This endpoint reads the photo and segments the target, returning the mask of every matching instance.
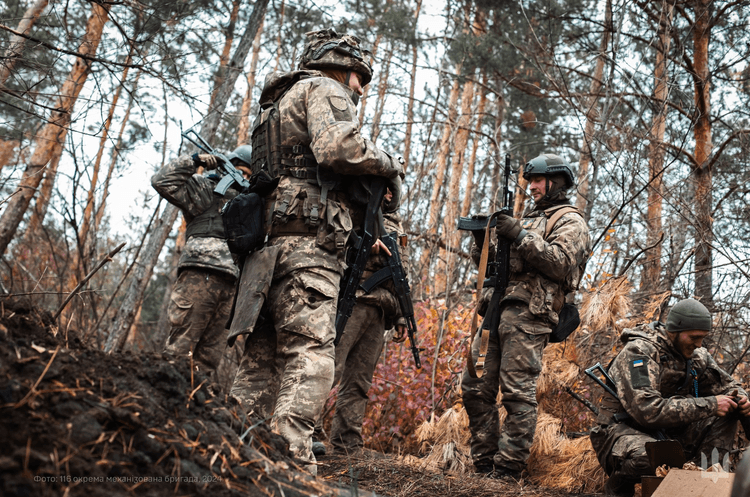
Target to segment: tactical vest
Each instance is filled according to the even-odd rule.
[[[316,234],[322,212],[326,205],[328,192],[338,190],[338,182],[332,175],[321,172],[314,155],[308,146],[300,144],[289,146],[282,146],[281,128],[279,103],[288,90],[295,84],[304,78],[290,80],[274,101],[263,104],[255,121],[251,136],[252,149],[251,168],[253,174],[265,171],[274,179],[283,176],[290,176],[320,187],[320,195],[310,195],[302,201],[306,204],[304,219],[286,219],[278,213],[285,212],[293,202],[299,202],[300,198],[277,198],[278,207],[269,206],[269,217],[274,210],[275,216],[266,220],[266,225],[271,235],[309,235]]]
[[[226,238],[221,214],[221,210],[225,203],[236,196],[239,193],[233,189],[229,189],[223,197],[214,192],[212,202],[209,208],[202,213],[187,222],[186,233],[186,239],[193,237],[211,237],[223,239]]]

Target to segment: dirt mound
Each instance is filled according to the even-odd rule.
[[[170,361],[158,355],[110,355],[81,347],[74,338],[64,344],[49,314],[34,308],[27,300],[0,300],[0,441],[0,494],[7,496],[141,496],[188,495],[196,496],[349,495],[351,491],[330,486],[298,469],[282,438],[270,432],[264,423],[246,417],[236,403],[198,373],[192,375],[189,361]]]

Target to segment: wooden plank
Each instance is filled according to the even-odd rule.
[[[719,473],[683,470],[679,469],[671,469],[667,475],[653,494],[652,497],[730,497],[734,477],[734,473]]]

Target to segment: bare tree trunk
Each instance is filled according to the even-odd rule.
[[[372,142],[376,142],[380,131],[380,123],[385,104],[386,94],[388,87],[388,82],[390,65],[393,54],[393,50],[392,45],[389,45],[389,49],[386,54],[379,80],[378,89],[378,99],[376,103],[376,110],[373,118],[371,138]]]
[[[361,129],[364,122],[364,117],[365,115],[369,92],[371,86],[369,83],[363,90],[363,94],[360,100],[359,121]],[[376,37],[376,40],[371,49],[373,59],[374,61],[378,51],[378,48],[382,38],[382,34],[378,34]]]
[[[282,31],[284,22],[285,12],[285,0],[281,0],[281,3],[279,19],[276,42],[277,42],[277,47],[276,54],[274,71],[280,71],[280,66],[281,54],[283,53],[282,44],[283,43],[282,36]]]
[[[232,9],[228,26],[224,31],[225,35],[225,41],[220,58],[220,63],[219,70],[215,73],[214,84],[211,95],[209,107],[213,106],[217,90],[222,84],[224,80],[226,69],[226,65],[229,59],[231,47],[234,39],[234,35],[235,27],[238,16],[239,8],[241,0],[233,0]]]
[[[448,117],[444,126],[435,167],[436,171],[435,180],[430,198],[426,235],[426,246],[420,260],[420,267],[424,278],[430,274],[429,265],[433,251],[438,244],[438,220],[442,205],[439,200],[447,169],[448,156],[450,152],[450,143],[455,129],[457,114],[457,105],[459,90],[459,82],[457,76],[452,86],[448,106]],[[433,280],[433,295],[437,292],[437,288],[445,288],[444,278],[436,276]],[[456,74],[461,75],[461,66],[456,67]]]
[[[64,143],[71,117],[71,112],[91,70],[91,61],[82,57],[78,57],[60,91],[60,95],[46,125],[42,128],[35,138],[35,149],[20,182],[16,194],[9,200],[5,211],[0,219],[0,254],[4,254],[15,235],[32,198],[42,179],[44,170]],[[79,54],[91,56],[95,54],[101,39],[104,26],[108,20],[109,4],[92,3],[92,14],[88,20],[85,34],[82,42],[78,49]]]
[[[600,43],[599,50],[589,91],[590,96],[586,104],[586,122],[584,132],[582,149],[579,164],[576,206],[585,214],[586,222],[590,219],[591,211],[589,199],[591,195],[589,179],[589,165],[593,162],[592,144],[595,138],[596,123],[600,120],[598,109],[599,92],[603,86],[603,73],[606,58],[605,54],[609,44],[612,22],[612,7],[611,0],[607,0],[605,10],[604,29]]]
[[[109,189],[115,166],[119,157],[119,151],[122,147],[124,133],[133,107],[136,93],[142,71],[139,69],[134,80],[132,89],[130,90],[128,104],[122,122],[115,145],[110,155],[112,155],[106,176],[103,182],[103,190],[99,204],[97,208],[93,225],[94,232],[98,232],[104,215]],[[167,109],[167,101],[165,98],[164,102],[165,110],[165,114],[168,114]],[[163,157],[167,151],[163,150]]]
[[[91,185],[87,197],[87,202],[84,211],[78,237],[80,248],[84,252],[80,255],[86,258],[93,255],[93,250],[95,243],[90,243],[87,241],[92,223],[95,223],[95,196],[102,160],[114,114],[123,88],[129,72],[129,67],[135,47],[132,43],[126,60],[126,64],[121,77],[120,82],[115,92],[106,117],[102,127],[102,132],[99,143],[99,148],[92,169],[92,174]],[[92,249],[92,254],[87,249],[87,247]]]
[[[483,72],[482,81],[482,85],[480,91],[479,102],[477,108],[477,118],[474,130],[474,134],[471,154],[468,162],[467,181],[460,213],[463,217],[468,216],[471,210],[474,193],[474,178],[476,166],[476,161],[478,149],[480,142],[482,123],[487,101],[487,94],[486,89],[488,81],[488,76],[486,72]]]
[[[255,86],[258,61],[263,29],[263,21],[261,23],[253,43],[252,50],[251,66],[250,70],[247,74],[247,84],[248,86],[246,94],[243,100],[238,130],[237,147],[249,143],[250,137],[250,116],[252,111],[253,97],[253,90]]]
[[[5,52],[0,67],[0,87],[3,87],[11,74],[17,61],[22,55],[26,39],[18,35],[12,34],[9,39],[8,48]],[[24,34],[28,33],[48,5],[49,0],[36,0],[26,11],[23,17],[19,23],[16,31]]]
[[[136,310],[140,307],[147,285],[164,244],[179,213],[178,209],[170,203],[165,209],[159,222],[155,228],[142,255],[141,263],[137,267],[123,302],[109,328],[104,350],[109,354],[119,348],[134,320]],[[210,143],[215,136],[221,116],[225,108],[240,72],[266,11],[268,0],[257,0],[245,30],[234,55],[227,66],[227,76],[222,85],[217,89],[214,104],[203,121],[200,133]]]
[[[52,159],[49,167],[45,172],[40,191],[37,197],[23,237],[23,241],[24,245],[31,245],[36,238],[41,234],[39,232],[46,215],[54,186],[62,151],[61,147]]]
[[[410,161],[412,134],[412,130],[414,119],[414,101],[418,54],[418,50],[416,42],[412,47],[412,61],[410,75],[409,99],[407,105],[405,136],[404,147],[404,173],[409,168]],[[415,20],[414,25],[416,30],[417,23],[421,10],[422,0],[417,0],[414,18]]]
[[[652,247],[645,255],[645,261],[642,273],[640,289],[647,294],[652,294],[662,291],[661,284],[661,272],[662,242],[656,243],[662,235],[663,172],[665,153],[663,142],[665,133],[668,108],[666,102],[668,95],[668,57],[671,39],[669,32],[671,28],[673,11],[674,6],[665,1],[662,6],[654,71],[654,89],[653,96],[655,112],[650,132],[650,141],[648,151],[650,187],[648,189],[647,224],[647,246]]]
[[[712,244],[713,240],[712,197],[712,172],[709,160],[712,149],[712,131],[710,117],[711,106],[710,101],[710,74],[708,65],[710,30],[710,0],[694,0],[694,12],[695,22],[693,32],[694,56],[693,66],[694,94],[696,113],[696,119],[694,125],[695,155],[695,163],[693,167],[693,175],[695,187],[696,210],[695,243],[695,295],[711,310],[713,306],[712,275]]]

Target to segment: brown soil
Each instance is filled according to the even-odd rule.
[[[51,316],[22,300],[0,300],[0,493],[4,496],[74,496],[99,497],[188,495],[193,496],[331,496],[370,495],[422,497],[455,496],[477,497],[523,495],[545,497],[560,497],[566,494],[526,484],[477,477],[453,478],[419,468],[419,463],[370,451],[349,457],[327,457],[320,460],[318,479],[298,469],[283,440],[270,432],[264,423],[245,417],[236,403],[198,373],[191,375],[190,363],[153,355],[110,355],[82,347],[75,338],[56,336]]]

